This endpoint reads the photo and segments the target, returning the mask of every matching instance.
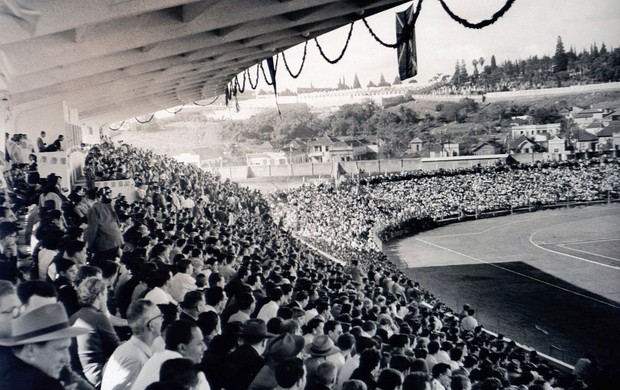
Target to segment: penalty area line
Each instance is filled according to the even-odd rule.
[[[432,243],[420,238],[415,237],[415,239],[424,243],[455,254],[471,259],[480,263],[486,264],[503,270],[528,279],[535,281],[560,290],[585,298],[617,309],[619,310],[620,306],[607,302],[589,296],[545,281],[501,266],[490,262],[485,261],[463,253],[442,246],[437,244]]]

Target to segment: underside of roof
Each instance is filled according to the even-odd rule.
[[[113,122],[221,95],[229,81],[244,70],[286,49],[357,20],[406,2],[402,0],[101,0],[94,1],[74,0],[0,0],[0,90],[8,91],[12,105],[38,106],[64,101],[78,110],[81,120],[103,123]]]

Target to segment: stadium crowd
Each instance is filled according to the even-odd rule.
[[[519,348],[515,342],[489,336],[477,322],[474,309],[468,306],[455,313],[388,262],[378,256],[370,236],[372,229],[413,219],[438,218],[460,213],[534,202],[555,202],[563,196],[588,199],[603,196],[601,182],[611,182],[613,191],[618,191],[618,161],[513,169],[498,167],[456,172],[418,173],[377,177],[339,187],[306,186],[282,195],[271,205],[259,194],[175,160],[104,139],[86,158],[87,189],[75,187],[67,197],[60,190],[57,176],[51,175],[36,183],[26,183],[34,194],[20,202],[8,191],[4,198],[5,216],[0,221],[0,389],[227,389],[406,389],[603,389],[609,378],[593,357],[581,359],[573,372],[562,372],[534,352]],[[96,180],[134,179],[139,197],[132,204],[106,187],[96,188]],[[326,259],[289,233],[326,244],[328,252],[345,261],[343,265]],[[32,249],[32,267],[26,272],[30,259],[16,242],[21,234]]]
[[[565,202],[591,201],[617,197],[620,192],[620,172],[618,159],[588,160],[539,163],[535,165],[515,165],[501,164],[497,166],[468,168],[456,170],[443,170],[431,173],[422,171],[381,175],[364,178],[335,187],[329,184],[307,185],[295,190],[278,193],[270,199],[273,218],[288,230],[328,251],[351,252],[375,252],[379,249],[373,235],[378,235],[383,238],[393,231],[417,224],[481,213],[527,207],[537,207]]]

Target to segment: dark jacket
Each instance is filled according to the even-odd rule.
[[[245,344],[239,347],[228,355],[226,359],[226,373],[224,377],[224,387],[228,390],[247,390],[253,380],[265,364],[264,359],[252,346]]]
[[[60,382],[44,373],[35,367],[28,364],[16,357],[8,349],[4,349],[0,354],[4,355],[0,367],[0,389],[23,390],[65,390]]]

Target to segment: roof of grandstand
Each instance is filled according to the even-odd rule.
[[[180,105],[212,98],[223,94],[227,85],[237,75],[277,53],[360,19],[407,2],[402,0],[347,1],[299,0],[290,1],[202,0],[104,1],[88,2],[72,0],[58,0],[49,5],[13,3],[2,12],[8,16],[0,19],[0,48],[3,53],[3,81],[11,93],[12,104],[30,106],[66,102],[79,111],[80,119],[89,122],[110,123]]]

